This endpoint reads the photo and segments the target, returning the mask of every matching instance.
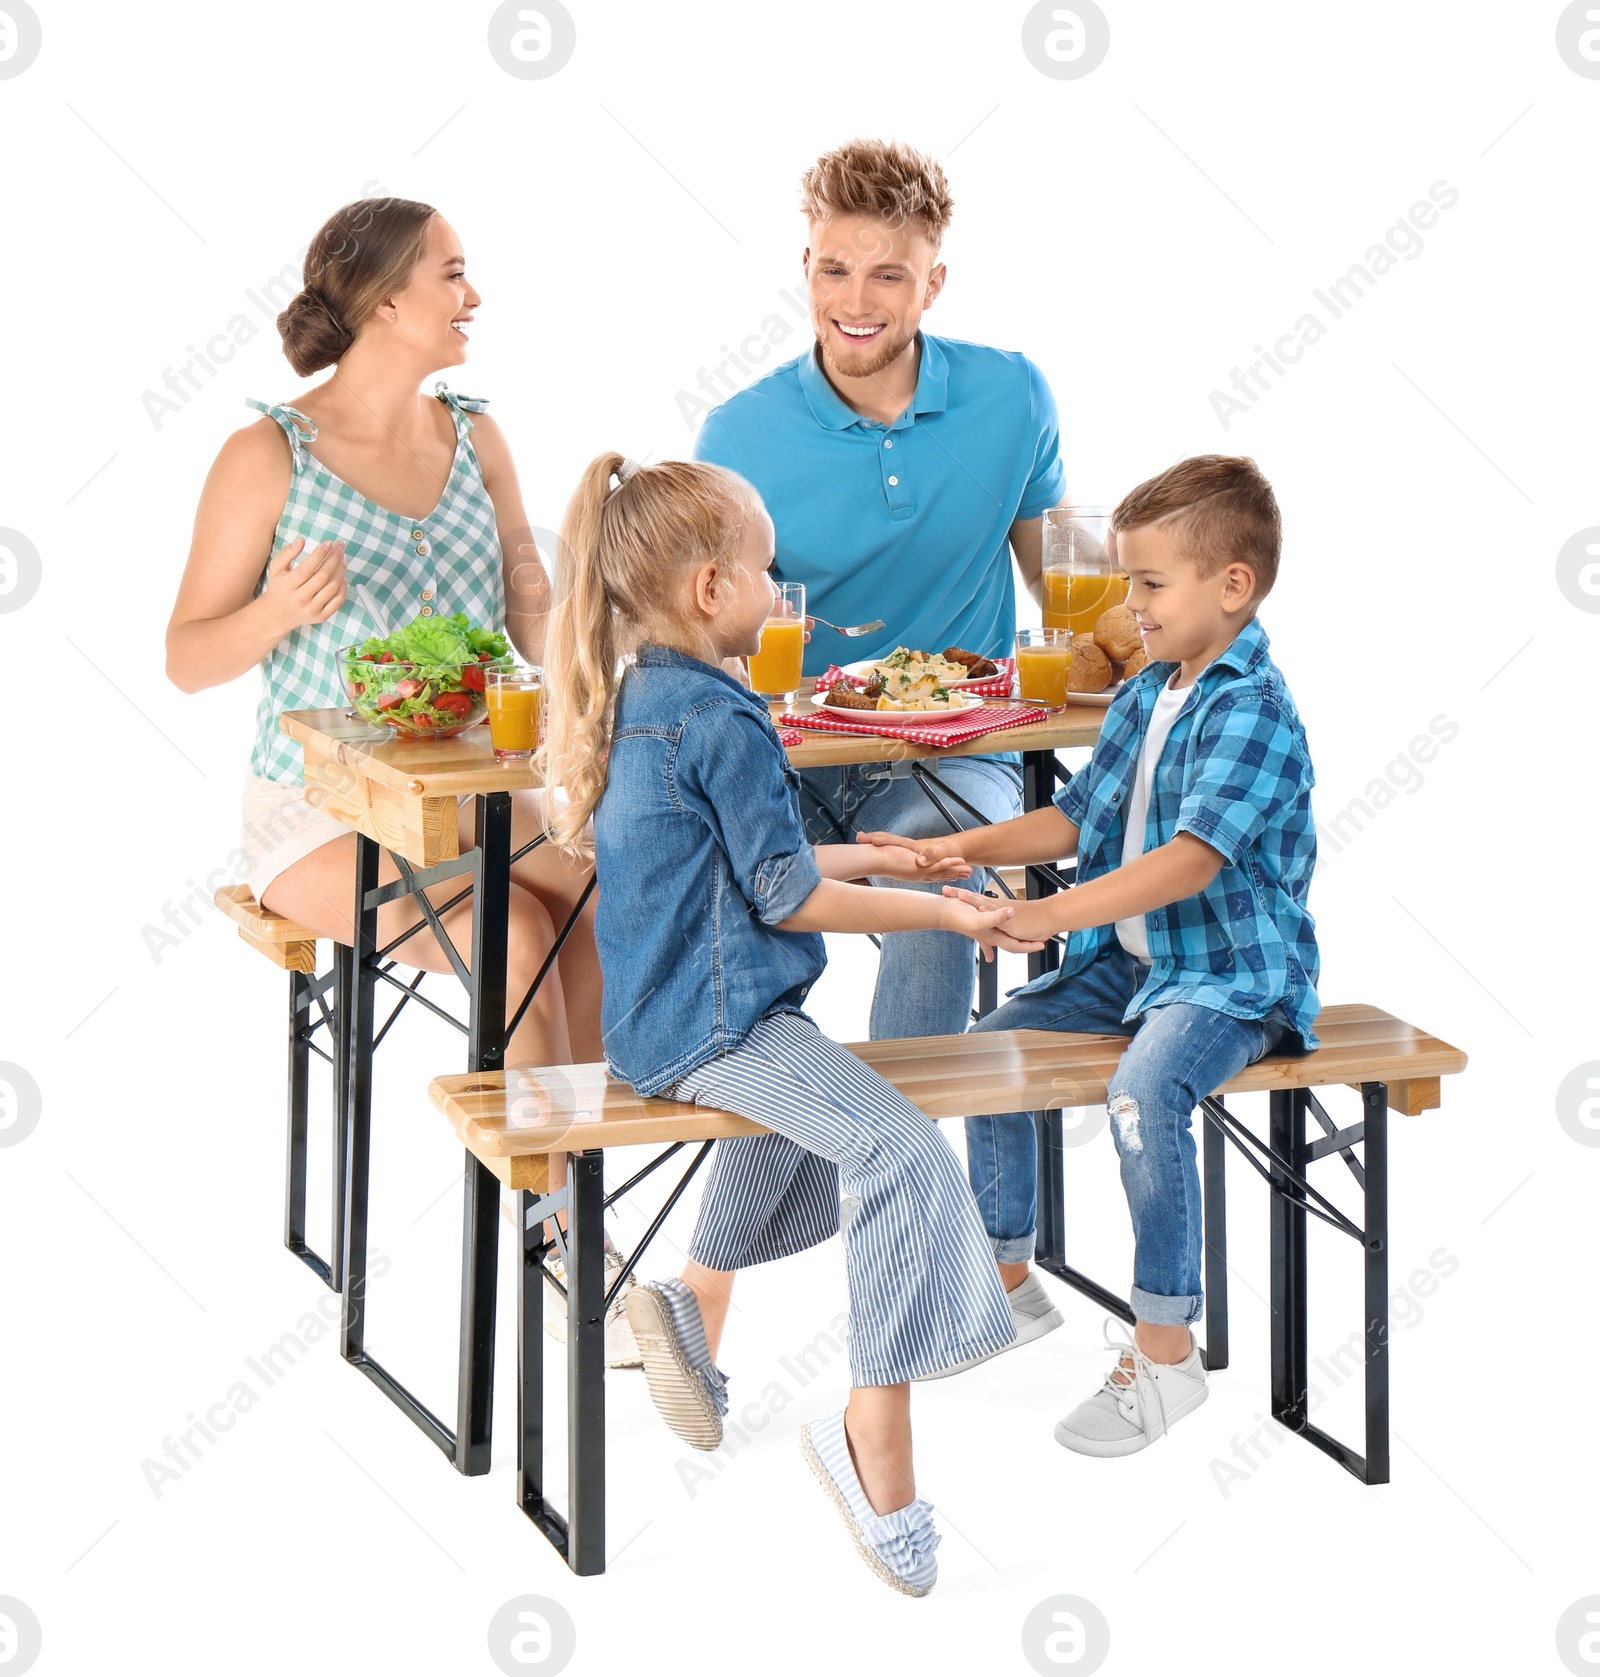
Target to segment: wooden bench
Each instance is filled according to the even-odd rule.
[[[214,906],[237,926],[243,942],[289,973],[289,1056],[284,1238],[286,1246],[336,1292],[342,1287],[345,1158],[345,1134],[338,996],[330,1008],[327,993],[336,988],[344,950],[336,944],[334,970],[317,976],[317,933],[258,904],[247,885],[223,886],[214,893]],[[334,1072],[330,1257],[322,1258],[307,1245],[305,1228],[310,1057],[313,1052],[328,1060]],[[326,1030],[326,1049],[315,1040],[317,1031]]]
[[[1439,1106],[1441,1077],[1464,1070],[1465,1054],[1373,1006],[1325,1008],[1316,1026],[1324,1045],[1311,1055],[1272,1055],[1243,1071],[1203,1104],[1207,1366],[1219,1370],[1227,1362],[1225,1139],[1239,1148],[1272,1189],[1272,1415],[1371,1484],[1388,1478],[1387,1112],[1416,1114]],[[717,1138],[762,1132],[762,1126],[735,1114],[640,1095],[593,1064],[438,1077],[429,1091],[470,1154],[520,1194],[518,1504],[580,1574],[604,1570],[604,1311]],[[1036,1112],[1103,1103],[1126,1037],[1016,1031],[851,1044],[854,1051],[933,1119],[1018,1109]],[[1361,1244],[1365,1274],[1366,1451],[1358,1453],[1308,1420],[1306,1217],[1326,1221]],[[545,1221],[564,1208],[568,1313],[569,1514],[564,1520],[544,1497],[541,1269],[551,1247]],[[693,1142],[700,1148],[607,1295],[603,1282],[603,1210],[664,1160]],[[1337,1152],[1363,1191],[1360,1221],[1348,1216],[1306,1180],[1310,1164]],[[605,1148],[661,1144],[666,1150],[608,1197],[602,1184]],[[1269,1092],[1270,1136],[1253,1136],[1224,1105],[1223,1095]],[[1130,1321],[1128,1302],[1055,1258],[1041,1266]],[[1342,1128],[1329,1117],[1314,1091],[1348,1085],[1361,1090],[1362,1116]],[[551,1158],[566,1155],[566,1185],[552,1191]],[[1323,1134],[1308,1138],[1307,1118],[1314,1118]]]

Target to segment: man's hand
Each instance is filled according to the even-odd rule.
[[[891,835],[858,835],[858,845],[865,845],[869,853],[861,857],[861,876],[885,877],[916,883],[964,879],[971,875],[972,867],[957,855],[950,855],[930,861],[911,843],[897,840]]]

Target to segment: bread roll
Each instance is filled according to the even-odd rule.
[[[1127,659],[1142,648],[1142,639],[1135,614],[1123,604],[1107,609],[1096,621],[1093,633],[1094,642],[1111,660],[1118,661]]]
[[[1069,692],[1098,693],[1110,685],[1112,677],[1111,664],[1103,650],[1095,644],[1094,635],[1084,634],[1074,638],[1067,686]]]

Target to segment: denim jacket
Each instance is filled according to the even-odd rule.
[[[594,818],[598,896],[596,939],[604,980],[602,1032],[609,1069],[645,1095],[657,1094],[707,1060],[738,1045],[760,1018],[777,1011],[797,1011],[827,960],[822,936],[774,929],[806,900],[821,878],[799,814],[798,783],[764,704],[718,668],[671,649],[645,644],[619,687],[606,786]]]

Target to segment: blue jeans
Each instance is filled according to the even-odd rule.
[[[1244,1020],[1185,1002],[1148,1009],[1130,1028],[1122,1015],[1147,972],[1116,944],[1085,970],[1043,992],[1017,995],[971,1027],[976,1031],[1035,1029],[1131,1036],[1108,1087],[1107,1105],[1135,1236],[1134,1282],[1129,1301],[1137,1319],[1154,1324],[1188,1324],[1198,1319],[1202,1307],[1203,1211],[1192,1119],[1200,1100],[1273,1048],[1290,1026],[1280,1007],[1258,1020]],[[966,1123],[969,1179],[998,1262],[1023,1263],[1034,1254],[1036,1137],[1031,1113],[970,1117]]]
[[[972,941],[948,931],[899,932],[884,936],[869,1028],[872,1039],[963,1033],[970,1022],[976,971]],[[854,843],[856,832],[880,830],[918,839],[945,835],[950,827],[909,773],[909,762],[812,769],[802,773],[801,808],[808,839],[819,844]],[[992,824],[1017,817],[1022,809],[1020,770],[1010,763],[989,757],[929,759],[926,767]],[[980,823],[948,799],[943,799],[965,830]],[[984,889],[982,869],[965,883],[976,892]],[[937,891],[940,886],[908,887]]]

